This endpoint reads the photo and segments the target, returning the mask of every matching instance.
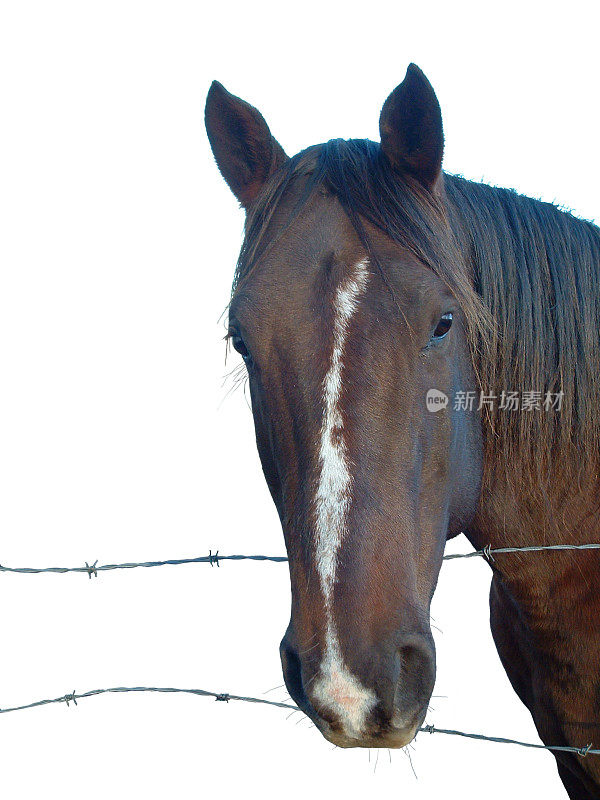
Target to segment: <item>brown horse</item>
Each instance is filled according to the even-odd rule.
[[[206,126],[218,168],[247,213],[244,241],[235,276],[229,315],[229,338],[247,365],[258,449],[267,482],[279,513],[288,550],[292,592],[291,620],[280,649],[289,694],[328,740],[342,746],[401,747],[410,742],[424,719],[436,672],[429,611],[447,539],[463,530],[475,547],[600,541],[599,480],[600,230],[548,204],[442,173],[443,137],[441,112],[432,87],[413,64],[384,104],[380,119],[381,142],[333,140],[288,158],[258,111],[214,82],[206,104]],[[515,690],[530,710],[544,743],[581,746],[600,738],[599,554],[573,551],[498,555],[492,565],[491,626],[499,654]],[[558,771],[571,798],[600,798],[600,759],[558,753]]]

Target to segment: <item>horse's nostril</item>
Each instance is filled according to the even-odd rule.
[[[435,680],[435,649],[427,637],[409,637],[399,648],[400,666],[400,674],[395,693],[394,704],[398,712],[412,712],[428,701],[432,691]]]
[[[307,700],[303,684],[300,660],[296,650],[290,646],[285,637],[280,644],[280,654],[284,679],[286,686],[290,695],[297,705],[304,710]]]

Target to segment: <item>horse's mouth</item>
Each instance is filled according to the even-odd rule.
[[[407,727],[391,727],[384,732],[371,735],[367,733],[356,737],[348,735],[341,731],[333,729],[328,723],[319,720],[317,726],[326,740],[341,748],[375,748],[398,749],[405,747],[413,741],[420,729],[421,723],[411,725]]]
[[[367,730],[356,735],[350,735],[317,715],[309,704],[301,710],[306,714],[326,740],[341,748],[375,748],[398,749],[404,748],[413,741],[423,725],[428,707],[426,704],[408,723],[404,724],[399,719],[397,724],[391,723],[383,729]]]
[[[403,730],[391,731],[385,736],[353,738],[342,734],[333,733],[329,734],[324,734],[325,738],[333,744],[342,748],[375,748],[398,749],[405,747],[412,742],[418,732],[418,728],[410,730]]]

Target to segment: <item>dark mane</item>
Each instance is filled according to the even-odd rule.
[[[378,144],[365,140],[334,140],[311,148],[292,158],[269,180],[247,218],[246,233],[234,280],[234,293],[272,242],[266,234],[278,204],[295,178],[308,175],[302,196],[290,216],[289,225],[319,186],[326,186],[340,201],[375,264],[380,268],[361,223],[364,218],[411,252],[445,281],[462,307],[467,322],[473,360],[482,392],[498,395],[503,391],[565,392],[561,412],[514,412],[497,410],[497,402],[484,425],[487,443],[502,455],[507,471],[517,456],[541,482],[553,466],[571,472],[564,453],[578,454],[572,469],[585,463],[590,471],[599,462],[600,416],[595,409],[600,387],[600,339],[600,229],[551,205],[504,190],[445,174],[446,200],[437,200],[416,182],[394,175]],[[553,465],[553,455],[561,448],[561,464]]]
[[[539,480],[558,471],[584,478],[580,471],[586,469],[595,480],[600,450],[600,418],[596,410],[600,387],[600,337],[600,231],[594,224],[577,218],[551,204],[529,198],[507,189],[497,188],[446,175],[445,187],[456,233],[470,261],[476,288],[496,323],[491,333],[490,359],[479,368],[483,390],[498,394],[503,390],[565,392],[560,412],[495,412],[492,419],[494,446],[502,449],[506,468],[514,468],[518,452]],[[555,463],[554,455],[561,452],[560,463]]]

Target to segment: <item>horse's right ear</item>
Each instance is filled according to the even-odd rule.
[[[266,181],[287,159],[285,152],[273,137],[263,117],[254,107],[230,93],[218,82],[214,80],[208,93],[205,110],[205,121],[207,133],[218,168],[232,191],[243,207],[247,208],[253,201]]]

